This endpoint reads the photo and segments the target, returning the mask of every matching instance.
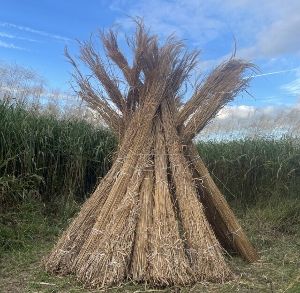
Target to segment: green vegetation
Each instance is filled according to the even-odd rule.
[[[286,137],[278,139],[270,138],[265,138],[252,139],[248,138],[240,140],[213,142],[198,142],[198,148],[217,184],[229,200],[239,205],[250,205],[259,202],[266,203],[270,197],[279,196],[280,201],[284,198],[299,197],[300,187],[300,148],[299,139]]]
[[[116,140],[108,131],[102,128],[93,127],[86,122],[73,120],[59,120],[53,116],[37,115],[21,108],[0,104],[0,111],[0,292],[88,292],[71,277],[62,278],[46,274],[40,266],[40,260],[49,250],[69,220],[78,209],[80,204],[93,189],[96,183],[107,171],[111,163],[111,158],[116,146]],[[259,251],[261,256],[260,262],[250,265],[235,257],[227,257],[236,273],[237,279],[224,285],[212,284],[198,284],[191,288],[182,288],[184,292],[300,292],[300,196],[300,157],[299,140],[285,137],[277,140],[267,138],[220,142],[198,142],[199,150],[215,180],[230,202]],[[126,284],[120,288],[111,289],[111,292],[143,292],[144,287],[134,284]],[[177,288],[173,288],[164,292],[176,292]]]
[[[37,115],[32,111],[27,111],[19,106],[9,106],[2,103],[0,107],[0,123],[1,127],[0,140],[0,204],[4,207],[26,199],[39,198],[45,203],[60,206],[61,200],[65,203],[67,199],[82,201],[93,189],[97,180],[105,175],[110,167],[110,159],[117,142],[109,131],[102,128],[93,128],[86,121],[66,120],[60,120],[50,115]]]
[[[100,127],[94,127],[82,120],[60,120],[50,115],[37,115],[20,107],[16,107],[0,104],[0,123],[1,127],[0,144],[0,202],[3,206],[16,203],[26,199],[39,198],[47,204],[62,200],[71,199],[81,203],[93,189],[97,181],[104,176],[110,167],[112,154],[116,147],[116,140],[110,132]],[[237,203],[247,205],[261,201],[265,202],[267,198],[275,195],[284,196],[297,196],[300,190],[300,151],[299,140],[285,137],[280,139],[265,138],[215,142],[211,141],[198,143],[199,150],[215,180],[229,200]]]

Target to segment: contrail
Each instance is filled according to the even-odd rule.
[[[35,34],[46,37],[58,40],[58,41],[62,41],[66,42],[71,41],[71,39],[66,37],[54,34],[47,32],[34,29],[29,27],[17,25],[12,23],[4,22],[0,22],[0,26],[4,27],[8,27],[23,31],[29,32],[30,33]]]
[[[289,72],[296,71],[300,69],[299,67],[294,68],[285,70],[283,70],[277,71],[265,73],[253,75],[252,75],[247,78],[252,78],[264,76],[279,74]]]

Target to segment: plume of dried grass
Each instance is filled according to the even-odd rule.
[[[113,167],[83,206],[80,212],[63,234],[49,255],[43,262],[48,271],[62,274],[73,273],[88,287],[104,288],[131,279],[140,282],[146,282],[156,286],[191,284],[200,280],[223,282],[231,278],[232,274],[223,256],[223,247],[233,250],[249,261],[257,260],[257,255],[223,196],[214,183],[201,159],[196,156],[192,139],[226,103],[247,86],[248,80],[243,79],[242,73],[252,65],[242,60],[232,58],[215,69],[202,85],[198,87],[192,98],[180,108],[179,93],[196,63],[198,52],[187,52],[182,42],[178,41],[173,37],[169,37],[163,45],[159,45],[157,37],[149,34],[142,22],[137,21],[137,29],[133,39],[127,39],[133,51],[133,62],[131,66],[119,48],[116,33],[112,31],[100,36],[110,62],[108,63],[98,54],[91,42],[80,43],[81,51],[80,59],[91,71],[91,76],[85,77],[81,72],[77,63],[66,50],[66,55],[75,70],[74,77],[78,87],[78,93],[93,109],[97,110],[109,127],[118,135],[120,143]],[[124,86],[120,87],[120,78],[112,74],[112,62],[118,67],[128,88],[124,94]],[[97,90],[94,85],[96,80],[103,87]],[[197,184],[197,177],[203,178],[202,185]]]

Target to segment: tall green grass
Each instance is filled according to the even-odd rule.
[[[3,207],[19,202],[27,198],[39,198],[46,204],[70,200],[81,201],[92,191],[97,181],[107,173],[111,163],[111,157],[116,147],[116,138],[108,131],[103,128],[92,126],[83,120],[62,120],[50,115],[37,115],[18,106],[11,106],[1,103],[0,111],[0,200]],[[229,200],[238,204],[243,203],[250,205],[259,201],[263,202],[268,198],[275,195],[283,200],[288,197],[296,197],[300,192],[300,161],[299,140],[284,137],[276,140],[267,138],[226,141],[216,141],[198,142],[198,148],[216,182]]]
[[[66,120],[60,120],[50,115],[37,115],[19,106],[13,106],[1,103],[0,108],[0,205],[4,207],[17,203],[25,199],[39,198],[45,203],[52,203],[59,202],[61,198],[65,200],[70,199],[79,201],[84,199],[93,189],[97,180],[105,175],[110,167],[112,153],[115,149],[116,145],[115,137],[106,129],[99,127],[91,127],[86,121]]]
[[[283,200],[289,197],[299,197],[300,191],[300,146],[298,138],[283,137],[278,139],[265,138],[247,139],[228,141],[220,141],[198,142],[198,149],[205,161],[215,181],[229,200],[234,201],[239,204],[243,203],[248,204],[256,204],[259,200],[263,202],[273,196],[278,196]]]

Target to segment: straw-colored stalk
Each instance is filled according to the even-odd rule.
[[[139,215],[138,222],[136,228],[136,235],[131,264],[130,270],[131,272],[130,274],[134,280],[141,281],[145,280],[146,282],[149,278],[149,273],[148,269],[149,265],[149,260],[148,256],[150,247],[149,246],[150,232],[152,225],[153,198],[153,190],[154,184],[153,179],[153,165],[146,171],[145,169],[145,176],[140,190]]]
[[[184,243],[179,231],[179,225],[178,221],[175,217],[175,211],[173,207],[167,173],[168,165],[167,166],[166,144],[161,120],[158,116],[155,121],[155,145],[154,150],[155,156],[154,158],[155,178],[153,216],[153,223],[150,235],[150,251],[149,260],[150,266],[149,270],[151,283],[165,285],[170,285],[174,284],[179,285],[185,284],[191,281],[193,276],[191,275],[192,271],[190,268],[187,256],[184,247]]]
[[[188,163],[183,153],[179,138],[176,132],[175,124],[171,115],[170,109],[165,101],[162,108],[163,118],[163,123],[167,142],[170,164],[176,192],[176,196],[181,217],[183,228],[185,232],[184,236],[187,243],[187,250],[191,263],[192,269],[199,279],[214,280],[224,280],[229,278],[231,274],[222,255],[221,248],[205,216],[202,204],[198,199],[196,190],[192,175],[189,169]]]
[[[192,161],[192,165],[195,172],[195,177],[200,178],[201,182],[199,192],[201,200],[206,208],[208,217],[211,214],[210,221],[214,227],[214,230],[216,234],[227,249],[232,251],[236,251],[246,260],[250,262],[256,261],[258,257],[256,250],[252,246],[230,207],[211,177],[204,163],[198,154],[196,147],[192,144],[187,148],[188,158]]]

